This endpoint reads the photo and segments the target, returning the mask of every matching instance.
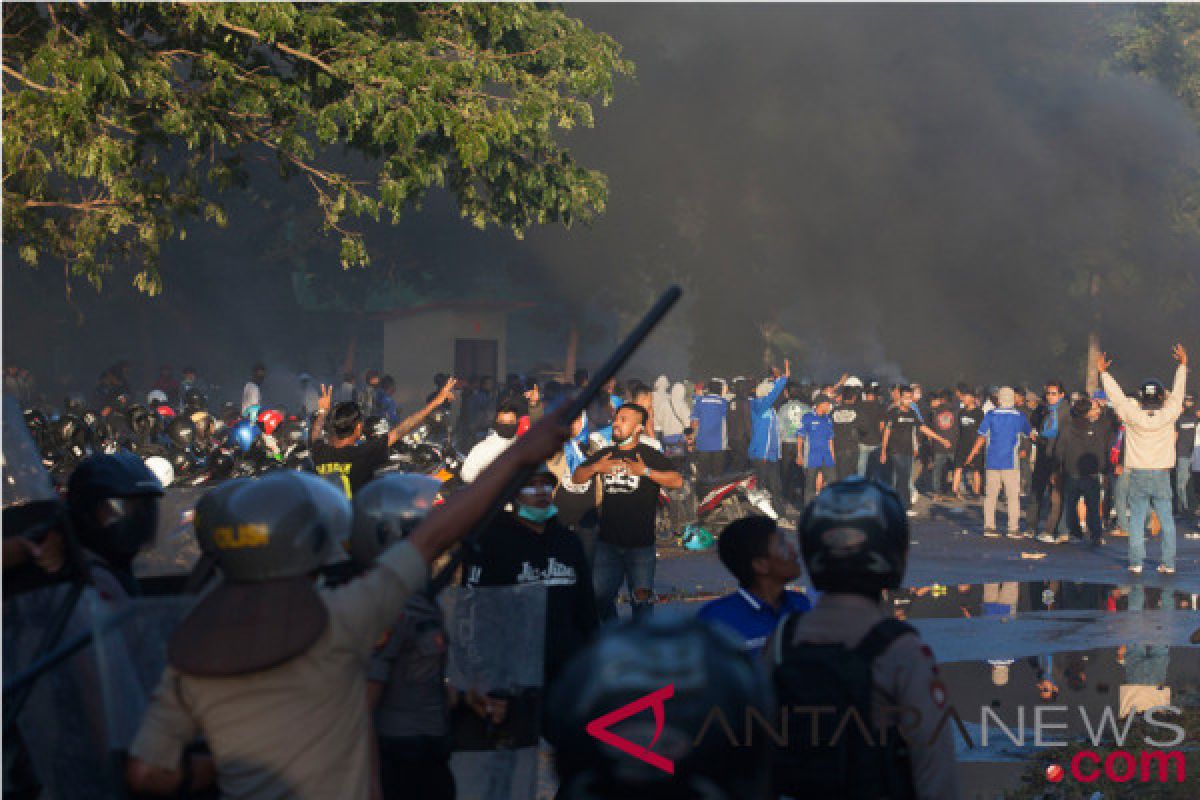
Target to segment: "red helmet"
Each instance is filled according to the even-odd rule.
[[[257,418],[257,422],[266,434],[273,435],[276,429],[284,420],[284,416],[282,412],[276,409],[268,409],[260,412]]]
[[[176,412],[171,406],[164,404],[155,407],[155,411],[161,418],[173,418]]]

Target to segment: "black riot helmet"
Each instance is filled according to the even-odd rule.
[[[907,517],[900,499],[890,487],[858,477],[851,477],[835,483],[824,489],[805,510],[800,522],[800,540],[803,557],[814,587],[819,591],[857,593],[873,597],[883,590],[898,588],[904,576],[910,539]]]
[[[393,473],[374,479],[353,495],[353,522],[349,543],[350,556],[356,568],[365,569],[391,544],[406,537],[433,507],[441,482],[429,475]]]
[[[192,446],[196,439],[196,427],[192,420],[185,416],[177,416],[168,423],[166,433],[173,446],[180,449],[186,449]]]
[[[764,797],[770,772],[771,739],[762,732],[732,743],[721,724],[711,724],[718,710],[734,731],[744,731],[750,708],[771,719],[772,693],[764,672],[744,656],[737,641],[696,619],[668,621],[657,619],[611,627],[570,661],[550,690],[546,737],[554,745],[561,798],[568,800],[676,800],[753,798]],[[606,724],[598,731],[645,748],[643,761],[593,735],[594,721],[640,699],[646,704],[643,710]]]
[[[80,462],[67,481],[67,505],[74,529],[83,545],[104,558],[115,568],[127,571],[138,552],[153,541],[156,532],[158,516],[158,500],[163,494],[162,485],[141,459],[130,453],[122,452],[112,455],[93,455]]]
[[[1143,383],[1139,388],[1137,397],[1138,401],[1142,408],[1149,410],[1161,409],[1165,403],[1166,395],[1165,389],[1161,383],[1155,380],[1151,380]]]
[[[130,429],[135,437],[142,439],[149,437],[153,433],[155,422],[153,415],[143,406],[139,404],[135,404],[127,410],[127,417]]]

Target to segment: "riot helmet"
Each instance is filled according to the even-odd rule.
[[[430,476],[415,474],[391,473],[372,480],[355,493],[353,500],[353,522],[349,543],[350,557],[357,569],[365,569],[391,544],[407,537],[432,508],[441,486],[441,482]]]
[[[133,559],[143,547],[152,542],[156,533],[158,517],[158,499],[163,495],[163,487],[159,480],[139,457],[123,452],[111,455],[93,455],[83,460],[70,475],[67,484],[67,503],[74,529],[83,545],[106,559],[113,567],[128,570]]]
[[[805,510],[800,522],[800,538],[803,557],[814,587],[819,591],[856,593],[874,597],[882,590],[899,588],[905,571],[909,544],[909,528],[906,514],[899,498],[890,487],[858,477],[851,477],[835,483],[824,489]]]

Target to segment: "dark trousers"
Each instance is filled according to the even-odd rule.
[[[939,494],[945,495],[950,493],[953,466],[954,460],[953,453],[939,451],[934,453],[932,465],[932,474],[931,479],[933,491]]]
[[[448,762],[450,753],[449,748],[438,740],[421,737],[392,738],[379,736],[380,776],[384,800],[453,800],[456,796],[456,784]]]
[[[748,452],[749,442],[730,442],[729,445],[727,468],[730,472],[741,472],[750,469]]]
[[[911,502],[910,484],[914,460],[914,455],[888,453],[886,466],[890,471],[890,484],[895,490],[899,496],[903,506],[906,511],[910,508]]]
[[[752,459],[751,465],[758,479],[759,487],[770,492],[773,504],[778,511],[783,509],[783,499],[780,468],[779,462],[775,461]]]
[[[702,480],[712,480],[725,472],[726,451],[697,451],[692,454],[693,461],[697,468],[698,477]]]
[[[1088,535],[1094,539],[1102,534],[1102,522],[1100,502],[1101,490],[1101,481],[1099,476],[1064,476],[1064,500],[1068,526],[1073,536],[1081,536],[1081,528],[1077,510],[1078,501],[1081,497],[1085,502]]]
[[[783,442],[781,453],[781,482],[783,495],[786,499],[794,504],[798,503],[797,492],[797,485],[803,480],[800,468],[797,464],[798,446],[796,442]],[[781,513],[784,509],[778,509]]]
[[[1031,497],[1036,503],[1036,512],[1033,518],[1033,531],[1042,531],[1041,520],[1045,517],[1045,531],[1051,534],[1056,533],[1061,519],[1063,503],[1061,478],[1055,478],[1058,473],[1058,464],[1052,459],[1039,453],[1032,475]],[[1051,485],[1053,479],[1057,485]]]
[[[836,480],[841,480],[857,474],[859,454],[856,442],[848,448],[840,449],[835,449],[835,470]]]

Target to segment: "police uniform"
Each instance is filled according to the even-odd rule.
[[[883,730],[893,723],[908,737],[912,760],[913,782],[918,797],[924,800],[957,800],[960,796],[954,742],[957,726],[952,718],[942,719],[950,707],[946,688],[941,678],[931,650],[916,634],[905,634],[896,639],[873,663],[874,691],[872,702],[876,730]],[[848,647],[856,646],[874,625],[885,618],[879,606],[861,594],[824,593],[813,608],[794,625],[792,639],[784,648],[803,642],[840,643]],[[919,721],[913,712],[887,712],[888,708],[915,709],[920,715]]]
[[[270,669],[229,677],[210,678],[184,674],[168,665],[154,694],[139,733],[130,748],[131,755],[154,766],[178,770],[184,748],[203,734],[215,758],[222,798],[347,798],[361,800],[369,799],[372,769],[365,682],[371,655],[382,635],[394,624],[407,599],[428,581],[428,565],[412,545],[402,541],[380,555],[375,570],[336,589],[324,589],[317,594],[328,613],[328,625],[315,643],[302,654]],[[287,620],[286,608],[270,609]]]

